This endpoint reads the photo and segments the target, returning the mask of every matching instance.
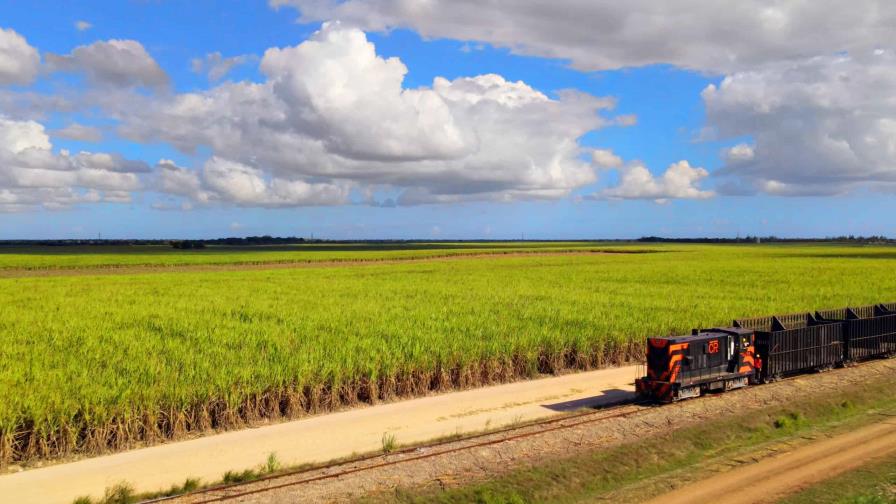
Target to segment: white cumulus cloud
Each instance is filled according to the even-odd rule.
[[[699,183],[709,175],[708,171],[700,167],[692,167],[685,159],[676,163],[671,164],[663,174],[656,177],[642,164],[637,161],[619,169],[620,179],[616,186],[606,189],[591,197],[597,199],[642,199],[653,200],[660,204],[672,199],[708,199],[715,195],[714,191],[703,190],[698,187]]]
[[[896,54],[881,50],[862,54],[814,57],[794,62],[783,62],[729,75],[718,86],[710,85],[701,93],[706,106],[709,126],[721,138],[750,136],[753,142],[734,146],[724,154],[726,165],[716,173],[727,181],[723,186],[727,192],[738,193],[766,192],[781,195],[827,195],[841,193],[868,184],[891,184],[896,182],[896,104],[892,90],[896,88]]]
[[[222,198],[240,205],[269,207],[311,205],[330,205],[346,203],[348,194],[348,185],[333,183],[312,183],[299,180],[291,180],[266,176],[261,170],[236,162],[212,156],[204,165],[202,176],[206,185]]]
[[[48,66],[52,71],[83,72],[95,83],[124,87],[142,86],[157,89],[167,87],[170,78],[140,43],[134,40],[114,40],[98,41],[88,45],[76,47],[69,55],[46,54],[45,59]]]
[[[592,153],[592,161],[596,166],[604,168],[615,168],[621,166],[624,161],[611,150],[605,149],[595,149]]]
[[[396,28],[409,28],[428,38],[447,38],[473,42],[483,42],[521,54],[570,60],[575,68],[591,71],[663,63],[715,74],[734,72],[765,63],[844,51],[861,51],[893,46],[896,41],[896,4],[888,0],[857,0],[850,2],[827,0],[772,2],[764,0],[743,0],[736,2],[705,0],[658,1],[654,0],[530,0],[495,0],[486,2],[474,0],[269,0],[272,7],[292,6],[298,9],[304,22],[338,19],[367,30],[381,31]]]
[[[38,73],[40,62],[40,56],[37,50],[29,44],[25,38],[13,30],[0,28],[0,85],[15,84],[28,84],[32,82]]]
[[[192,170],[177,165],[171,160],[161,159],[156,166],[156,173],[157,181],[156,188],[161,192],[173,195],[184,196],[201,203],[206,203],[211,199],[211,195],[203,189],[203,185],[198,173]]]
[[[165,141],[188,153],[203,147],[210,148],[214,156],[201,170],[202,187],[217,199],[244,205],[277,206],[307,204],[335,204],[347,200],[347,187],[392,187],[403,193],[397,201],[410,204],[476,200],[506,200],[563,197],[572,190],[596,180],[594,169],[577,140],[584,134],[613,122],[600,114],[614,107],[614,101],[574,91],[560,91],[555,99],[522,82],[511,82],[495,74],[453,79],[435,78],[431,87],[406,88],[402,85],[408,68],[397,58],[382,58],[362,31],[332,22],[304,42],[294,47],[268,49],[259,65],[267,80],[260,83],[225,83],[204,92],[161,97],[121,114],[121,134],[139,141]]]
[[[105,201],[122,202],[129,199],[129,192],[140,190],[142,186],[140,175],[150,170],[143,162],[127,160],[116,154],[83,152],[72,154],[64,150],[57,153],[52,152],[52,144],[42,125],[33,121],[19,121],[0,117],[0,211],[26,210],[38,206],[53,209],[64,208],[77,203]]]

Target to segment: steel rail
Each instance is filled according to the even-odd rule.
[[[408,458],[402,458],[359,467],[355,467],[341,471],[278,484],[256,489],[194,501],[194,504],[204,504],[229,500],[282,488],[336,478],[365,471],[387,467],[486,446],[494,445],[609,419],[628,416],[648,409],[652,406],[645,406],[632,411],[616,412],[621,409],[655,404],[648,401],[633,400],[623,402],[593,410],[535,421],[491,431],[409,447],[386,454],[375,454],[351,460],[340,461],[316,467],[300,469],[276,474],[245,482],[218,485],[179,495],[162,497],[146,501],[143,504],[152,504],[231,490],[244,486],[297,476],[353,464],[361,464],[377,459],[417,453],[422,449],[432,449],[449,444],[466,442],[532,428],[548,427],[448,449],[421,454]]]

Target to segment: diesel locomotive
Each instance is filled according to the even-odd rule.
[[[655,337],[647,339],[646,374],[636,380],[636,391],[642,397],[664,402],[670,402],[699,396],[707,392],[721,392],[753,384],[769,382],[790,375],[827,369],[863,359],[896,356],[896,303],[889,303],[796,314],[733,320],[732,327],[694,330],[690,336]]]

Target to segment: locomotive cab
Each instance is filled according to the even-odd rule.
[[[716,328],[702,331],[695,330],[691,336],[656,338],[647,338],[647,375],[636,380],[636,390],[640,396],[666,402],[700,396],[703,392],[728,390],[745,386],[756,378],[756,370],[760,367],[755,352],[755,336],[752,330],[737,328]]]

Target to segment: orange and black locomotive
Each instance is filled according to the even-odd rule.
[[[698,396],[707,391],[722,391],[743,387],[755,380],[761,364],[755,350],[755,335],[753,330],[738,328],[717,328],[696,332],[690,336],[651,338],[647,339],[647,375],[635,381],[637,392],[642,396],[666,402]]]
[[[723,391],[739,388],[755,383],[765,383],[790,375],[832,368],[849,362],[896,355],[896,302],[823,311],[734,320],[733,327],[696,330],[689,336],[647,338],[647,375],[636,379],[636,390],[640,396],[664,402],[696,397],[706,392]]]

